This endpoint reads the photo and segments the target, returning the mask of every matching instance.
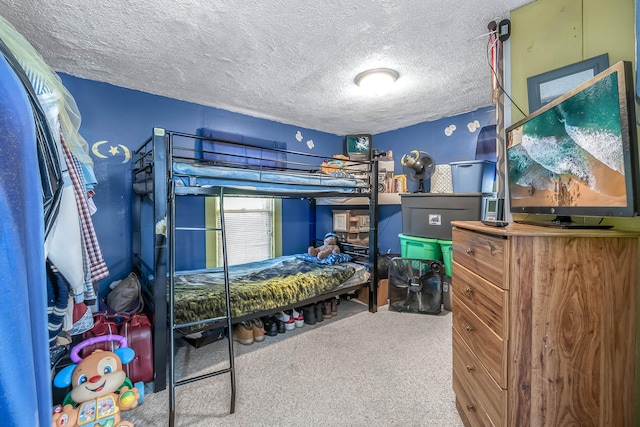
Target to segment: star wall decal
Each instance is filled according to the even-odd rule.
[[[112,156],[110,157],[115,157],[121,154],[120,148],[122,152],[124,159],[121,163],[125,163],[129,161],[131,157],[130,150],[126,146],[121,144],[115,145],[109,145],[110,149],[106,151]],[[101,146],[108,143],[108,141],[98,141],[93,144],[91,150],[94,155],[98,158],[105,159],[109,157],[101,152]]]

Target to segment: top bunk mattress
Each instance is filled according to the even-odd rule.
[[[193,135],[154,129],[154,137],[149,139],[136,152],[133,189],[137,194],[148,194],[154,190],[153,178],[163,176],[152,171],[156,167],[171,173],[172,186],[181,194],[202,193],[202,189],[223,187],[245,192],[322,196],[324,194],[350,194],[369,195],[372,190],[372,162],[333,158],[329,159],[314,154],[287,150],[285,143],[254,138],[206,129],[198,129],[198,135]],[[161,162],[155,167],[153,163],[156,152],[168,154],[160,156],[154,161]]]
[[[366,180],[349,177],[344,177],[315,173],[299,173],[272,171],[246,168],[236,168],[196,163],[173,162],[174,180],[178,186],[191,187],[224,187],[248,190],[277,191],[285,191],[289,193],[299,192],[304,193],[326,191],[329,187],[332,192],[349,193],[354,193],[367,188]]]

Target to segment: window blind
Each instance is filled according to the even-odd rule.
[[[227,239],[227,257],[229,265],[234,265],[268,259],[273,257],[274,250],[273,227],[273,219],[274,205],[272,199],[250,198],[226,198],[224,202],[225,216],[225,228]],[[222,234],[218,232],[217,253],[217,261],[219,266],[223,266]],[[221,221],[218,210],[216,224],[220,227]]]

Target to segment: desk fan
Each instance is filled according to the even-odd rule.
[[[425,181],[431,178],[435,171],[435,159],[428,153],[423,151],[413,150],[408,154],[403,155],[401,162],[403,167],[403,171],[409,180],[413,181],[418,183],[418,188],[415,192],[421,193],[425,191]]]
[[[441,312],[442,296],[442,275],[444,271],[443,264],[438,260],[432,260],[409,258],[392,258],[388,271],[389,289],[389,310],[403,312],[410,312],[430,314],[437,314]]]

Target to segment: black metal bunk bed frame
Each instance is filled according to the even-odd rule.
[[[184,153],[191,151],[189,160],[198,159],[202,162],[203,156],[197,149],[174,146],[174,137],[201,139],[207,140],[211,138],[154,128],[153,133],[134,153],[133,183],[140,182],[142,176],[153,183],[147,191],[134,191],[134,269],[138,271],[144,285],[144,295],[153,311],[149,314],[153,321],[154,373],[154,391],[164,390],[167,385],[167,348],[169,348],[170,416],[171,426],[175,416],[175,387],[225,373],[230,373],[231,389],[230,414],[235,411],[235,376],[233,342],[231,338],[232,325],[248,319],[259,317],[323,300],[368,286],[369,294],[369,312],[376,312],[378,274],[377,270],[378,178],[378,166],[376,161],[358,162],[367,165],[368,186],[364,192],[352,194],[330,190],[306,194],[302,193],[240,189],[221,186],[204,187],[178,186],[174,180],[173,163],[176,159],[185,159]],[[334,290],[307,300],[269,310],[232,318],[230,312],[230,294],[224,223],[223,199],[225,195],[239,195],[284,198],[308,198],[310,202],[310,241],[314,241],[316,234],[316,198],[365,196],[369,199],[369,246],[347,245],[344,252],[356,258],[364,256],[368,258],[365,262],[370,274],[368,284],[360,284]],[[178,195],[216,196],[220,198],[221,228],[201,228],[200,231],[216,231],[222,233],[223,267],[227,316],[176,325],[174,320],[175,233],[177,229],[195,229],[177,227],[175,223],[175,202]],[[174,350],[175,333],[177,329],[203,324],[224,325],[228,331],[229,368],[180,381],[175,381],[174,364]],[[146,195],[152,196],[153,212],[153,247],[152,261],[146,264],[143,254],[142,210],[143,200]],[[320,161],[325,157],[311,154],[273,148],[269,151],[280,151]],[[237,142],[215,139],[220,142],[241,146],[246,145]],[[304,171],[299,163],[294,162],[293,171]],[[179,150],[183,155],[175,155]]]

